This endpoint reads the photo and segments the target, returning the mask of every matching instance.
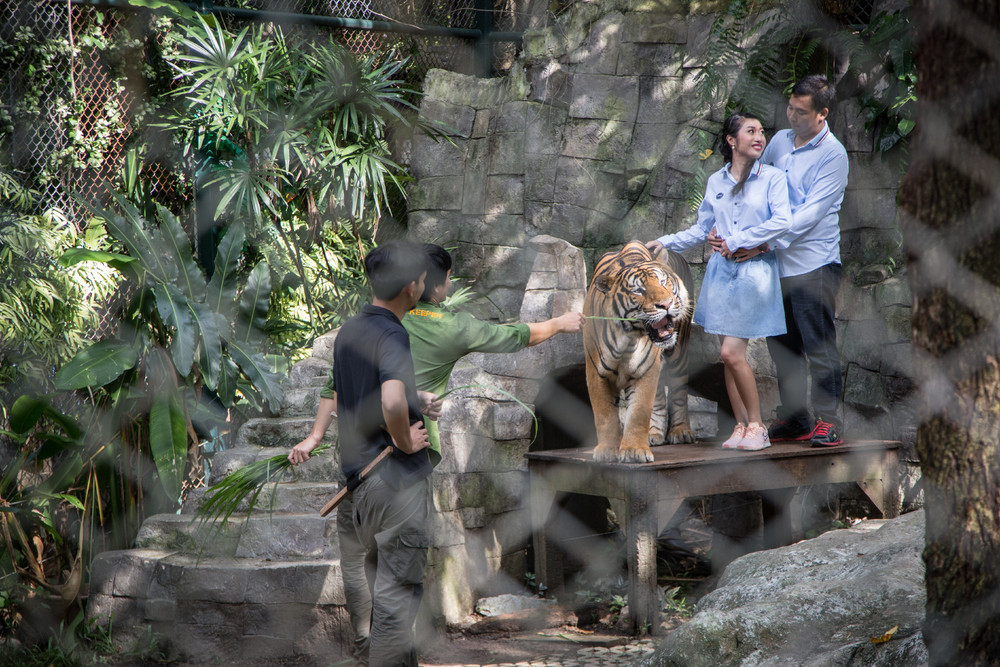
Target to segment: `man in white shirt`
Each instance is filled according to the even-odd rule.
[[[785,171],[793,220],[790,229],[776,244],[787,329],[787,334],[767,338],[768,348],[776,367],[780,402],[776,419],[769,428],[770,441],[798,441],[816,446],[835,446],[843,443],[843,425],[838,415],[843,383],[834,319],[836,298],[841,279],[839,214],[848,178],[848,158],[845,149],[832,133],[826,120],[835,99],[834,87],[821,75],[810,75],[796,83],[791,92],[786,112],[791,129],[778,132],[765,148],[761,161]]]

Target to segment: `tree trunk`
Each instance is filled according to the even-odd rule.
[[[923,630],[933,665],[996,665],[1000,655],[1000,293],[1000,125],[996,112],[1000,104],[1000,4],[994,0],[914,0],[914,47],[918,70],[918,128],[909,169],[900,192],[901,215],[914,297],[913,338],[916,371],[921,393],[917,446],[925,483],[927,532],[923,557],[926,565],[927,615]]]

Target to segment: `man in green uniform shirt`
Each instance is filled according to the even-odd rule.
[[[425,289],[420,300],[403,320],[403,325],[409,333],[418,389],[441,397],[446,391],[452,370],[459,359],[471,352],[508,353],[539,344],[559,333],[575,333],[581,331],[585,319],[581,312],[570,312],[539,323],[521,324],[495,324],[478,320],[469,313],[442,308],[440,304],[445,300],[450,290],[452,261],[450,254],[441,246],[427,243],[423,247],[428,259]],[[436,465],[442,459],[438,423],[427,421],[431,462]]]
[[[417,304],[401,321],[409,336],[418,390],[439,397],[445,393],[454,366],[461,357],[473,352],[509,353],[539,344],[560,333],[576,333],[581,331],[585,318],[580,312],[570,312],[542,322],[526,324],[495,324],[479,320],[466,312],[454,311],[440,307],[450,291],[452,258],[442,246],[425,243],[423,247],[428,259],[424,292]],[[361,544],[347,520],[354,508],[349,495],[338,507],[338,533],[341,555],[341,569],[346,596],[355,603],[349,605],[355,644],[355,656],[359,663],[367,664],[369,619],[354,610],[371,608],[370,591],[365,575]],[[298,460],[308,459],[310,452],[320,443],[333,419],[336,408],[336,395],[331,379],[323,389],[312,432],[292,450]],[[427,431],[431,463],[435,465],[441,460],[441,445],[437,422],[426,420],[424,424]]]

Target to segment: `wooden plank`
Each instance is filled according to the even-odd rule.
[[[606,470],[634,470],[638,468],[664,469],[709,466],[726,461],[751,461],[761,459],[805,458],[839,456],[860,452],[894,450],[901,445],[896,441],[857,441],[834,447],[814,448],[792,443],[777,443],[766,449],[757,451],[724,450],[715,443],[706,443],[686,445],[668,445],[652,448],[654,462],[640,464],[593,461],[593,449],[571,449],[547,450],[530,452],[525,455],[528,460],[568,462],[573,461]]]
[[[552,511],[555,506],[556,490],[549,480],[539,475],[534,475],[529,480],[529,497],[533,542],[535,557],[535,585],[544,585],[551,591],[551,595],[558,595],[563,588],[564,580],[562,559],[557,545],[548,539],[548,524]]]
[[[626,512],[625,525],[626,548],[629,576],[629,593],[628,600],[632,634],[656,633],[659,628],[659,598],[656,579],[656,543],[658,523],[656,495],[656,477],[647,473],[635,475],[629,487],[629,499],[625,507]]]
[[[661,499],[776,489],[825,483],[850,482],[881,479],[885,473],[887,448],[869,447],[810,449],[796,448],[799,456],[787,451],[777,456],[761,456],[759,452],[746,452],[747,456],[732,455],[731,450],[721,450],[725,455],[706,460],[702,455],[696,460],[684,462],[676,461],[671,466],[663,466],[656,463],[630,464],[598,463],[580,454],[589,450],[561,450],[552,453],[534,452],[528,454],[529,470],[545,479],[558,490],[625,500],[628,479],[636,474],[655,472],[658,477],[657,493]]]

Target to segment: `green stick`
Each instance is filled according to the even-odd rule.
[[[642,320],[635,318],[610,317],[602,316],[585,316],[585,319],[611,320],[616,321],[622,321],[641,322]]]

